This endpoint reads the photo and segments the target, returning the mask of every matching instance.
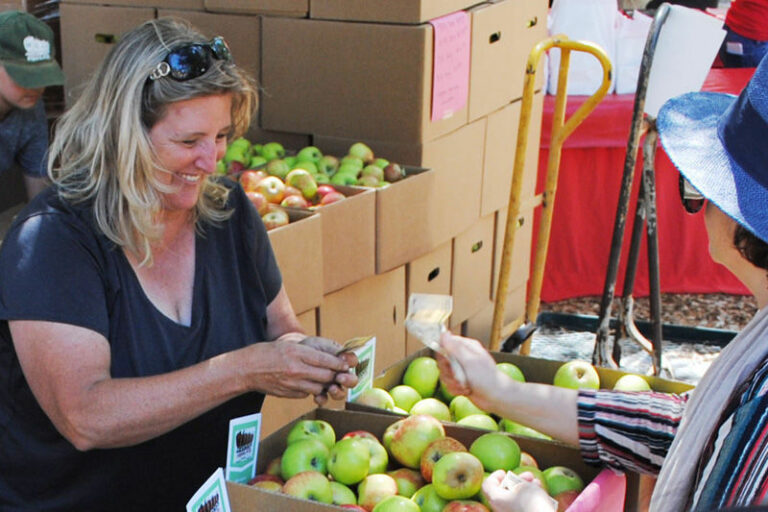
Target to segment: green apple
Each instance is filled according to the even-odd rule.
[[[384,389],[376,387],[372,387],[363,391],[354,402],[360,404],[387,410],[391,410],[395,407],[395,402],[389,393]]]
[[[499,426],[500,430],[506,432],[521,436],[532,437],[534,438],[551,440],[552,438],[548,435],[526,426],[503,417],[499,422]]]
[[[419,506],[408,498],[397,495],[395,496],[391,496],[386,498],[381,501],[374,507],[372,512],[422,512]]]
[[[358,177],[356,184],[362,187],[372,187],[374,188],[379,186],[381,182],[377,177],[370,175],[365,176]]]
[[[453,452],[445,455],[434,464],[432,482],[438,495],[447,500],[458,500],[471,498],[480,491],[484,476],[483,465],[476,456],[468,452]]]
[[[259,155],[255,155],[250,158],[248,165],[248,169],[256,169],[260,167],[264,166],[268,163],[266,159]]]
[[[333,176],[337,171],[339,167],[340,163],[338,158],[334,156],[330,155],[324,155],[317,163],[318,172],[325,174],[329,176]]]
[[[396,421],[387,427],[382,437],[383,443],[390,455],[404,466],[414,469],[419,469],[421,456],[432,441],[439,438],[445,437],[445,431],[441,422],[432,416],[426,415],[412,415]]]
[[[266,165],[265,169],[269,175],[277,177],[284,180],[287,175],[290,171],[290,167],[287,162],[281,159],[274,159],[269,161]]]
[[[330,483],[332,491],[332,504],[336,505],[353,504],[357,504],[357,499],[354,491],[345,485],[337,481],[331,481]]]
[[[454,399],[456,395],[451,394],[442,380],[440,380],[438,388],[436,394],[439,399],[445,403],[449,404]]]
[[[340,164],[339,171],[342,171],[345,166],[350,166],[350,168],[355,168],[357,172],[361,171],[365,165],[364,161],[360,158],[356,156],[351,155],[347,155],[340,160]]]
[[[296,154],[298,161],[307,161],[315,163],[319,162],[323,155],[319,148],[312,146],[307,146],[299,150]]]
[[[330,182],[331,178],[327,175],[320,172],[313,176],[318,185],[325,184],[330,184]]]
[[[566,491],[576,491],[581,492],[584,487],[584,483],[582,479],[576,472],[569,468],[564,466],[553,466],[543,470],[543,475],[546,481],[549,494],[555,496]]]
[[[412,387],[402,384],[396,386],[388,391],[394,400],[395,406],[399,407],[405,411],[409,411],[414,404],[422,398],[418,391]]]
[[[514,380],[521,382],[526,382],[524,375],[522,371],[519,367],[511,363],[507,362],[496,363],[497,368]]]
[[[432,397],[439,381],[440,372],[435,359],[427,356],[422,356],[416,358],[410,362],[406,369],[402,379],[402,383],[410,386],[417,390],[423,398]]]
[[[536,460],[530,453],[525,451],[521,451],[520,466],[529,466],[539,468],[538,462]]]
[[[409,498],[426,483],[419,471],[409,468],[399,468],[386,473],[393,478],[397,484],[398,488],[398,495]]]
[[[451,414],[449,408],[446,404],[435,398],[423,398],[414,404],[409,411],[410,414],[415,415],[426,414],[434,417],[442,421],[451,421]]]
[[[370,463],[370,452],[363,439],[351,437],[339,441],[331,448],[328,460],[327,468],[329,473],[335,481],[348,485],[356,484],[365,478],[368,474]]]
[[[572,360],[561,365],[556,372],[552,383],[556,386],[572,389],[599,389],[600,385],[600,381],[599,376],[595,368],[589,362],[578,360]]]
[[[410,414],[409,413],[409,412],[399,407],[395,406],[391,411],[397,414],[405,416]]]
[[[310,200],[314,198],[317,193],[317,183],[309,171],[301,168],[297,168],[292,170],[286,175],[285,180],[286,184],[297,188],[302,194],[305,199]]]
[[[518,475],[522,475],[525,473],[530,473],[530,477],[538,481],[541,488],[548,492],[546,478],[543,473],[538,467],[532,466],[523,465],[519,465],[511,471]]]
[[[357,176],[346,173],[337,172],[330,179],[330,184],[335,185],[351,186],[356,185],[357,181]]]
[[[626,374],[619,378],[616,382],[613,388],[614,390],[625,391],[650,391],[651,388],[647,380],[638,375],[632,374]]]
[[[291,428],[288,433],[285,444],[289,445],[297,441],[307,439],[316,439],[320,441],[329,449],[333,447],[336,442],[336,434],[332,425],[326,421],[322,420],[312,420],[307,419],[297,421]]]
[[[298,158],[294,155],[287,155],[282,158],[289,167],[289,169],[293,169],[297,162],[298,162]]]
[[[244,151],[249,151],[251,147],[251,142],[244,137],[239,137],[233,140],[229,144],[229,146],[239,148]]]
[[[508,471],[520,465],[521,451],[517,442],[506,434],[494,432],[481,435],[471,445],[469,451],[479,459],[484,467],[485,471],[492,472],[501,469]]]
[[[376,437],[371,432],[361,430],[352,431],[344,435],[341,439],[353,438],[357,439],[364,443],[369,452],[369,465],[368,474],[382,473],[385,472],[389,461],[389,457],[386,449]]]
[[[248,163],[249,159],[247,154],[247,150],[237,146],[229,145],[227,148],[223,157],[223,161],[227,164],[234,161],[239,162],[244,165]]]
[[[281,458],[281,476],[286,482],[292,477],[302,472],[309,471],[316,471],[325,475],[327,471],[327,463],[329,455],[329,449],[320,441],[316,439],[303,439],[292,443],[287,446]]]
[[[475,405],[468,397],[461,395],[455,397],[450,401],[449,409],[454,422],[472,414],[487,414],[487,413]]]
[[[215,171],[217,175],[226,175],[227,173],[227,167],[226,163],[222,160],[218,160],[216,163],[216,171]]]
[[[443,508],[447,505],[448,501],[439,496],[435,490],[434,485],[428,484],[420,488],[411,498],[420,508],[422,512],[442,512]]]
[[[377,158],[373,161],[373,165],[375,165],[383,169],[390,163],[388,159],[382,158]]]
[[[308,171],[313,176],[319,173],[317,166],[314,162],[308,161],[298,161],[291,166],[291,170],[299,169],[303,169]]]
[[[493,431],[498,431],[499,428],[497,423],[489,414],[471,414],[461,419],[456,422],[458,425]]]
[[[467,450],[463,443],[456,439],[451,437],[445,437],[436,440],[430,443],[422,455],[420,462],[420,473],[426,482],[432,482],[434,464],[444,456],[449,453],[456,452],[466,452]]]
[[[367,510],[372,511],[377,504],[388,497],[397,495],[398,489],[397,484],[391,476],[382,473],[369,475],[358,484],[358,504]]]
[[[373,164],[369,164],[363,168],[360,174],[360,177],[365,177],[369,176],[375,178],[377,182],[383,181],[384,177],[384,173],[383,169]]]
[[[372,150],[369,146],[364,143],[360,142],[356,142],[349,147],[348,154],[349,156],[358,157],[365,163],[373,162],[375,158],[374,154]]]
[[[323,473],[315,471],[306,471],[296,474],[283,485],[282,492],[288,495],[303,499],[320,502],[320,503],[331,504],[333,499],[333,492],[329,480]]]
[[[274,159],[281,158],[285,157],[285,150],[282,144],[275,142],[269,142],[262,145],[260,154],[269,161]]]

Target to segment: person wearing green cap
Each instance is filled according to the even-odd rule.
[[[48,129],[45,111],[41,98],[45,88],[54,85],[62,85],[64,81],[63,72],[56,61],[53,32],[49,26],[30,14],[19,11],[0,12],[0,174],[10,171],[14,164],[22,168],[27,194],[30,199],[46,186],[46,178],[48,142]]]

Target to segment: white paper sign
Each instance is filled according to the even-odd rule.
[[[722,21],[701,11],[672,4],[669,13],[660,31],[656,48],[653,56],[645,102],[645,111],[648,115],[656,117],[660,108],[668,99],[689,92],[700,91],[725,36],[725,32],[722,28]]]
[[[371,339],[364,345],[353,350],[358,359],[358,366],[354,369],[358,379],[358,384],[353,388],[348,390],[347,401],[354,402],[361,393],[372,386],[375,360],[376,344],[376,337],[371,337]]]
[[[226,480],[245,484],[255,476],[260,435],[261,419],[261,413],[230,419],[226,468]]]
[[[218,468],[199,489],[189,501],[186,505],[186,512],[231,512],[231,508],[224,477],[224,473],[222,468]]]

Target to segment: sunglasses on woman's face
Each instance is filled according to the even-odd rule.
[[[150,74],[149,78],[155,80],[168,76],[177,81],[187,81],[201,76],[210,68],[214,60],[231,60],[230,48],[222,37],[216,37],[207,43],[195,43],[179,46],[171,50],[162,62],[160,62]]]
[[[705,199],[681,174],[679,177],[679,191],[682,204],[687,213],[694,214],[701,210],[705,203]]]

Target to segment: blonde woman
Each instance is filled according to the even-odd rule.
[[[235,66],[223,38],[208,40],[183,22],[160,18],[146,23],[123,36],[96,71],[74,107],[61,118],[51,149],[49,173],[54,185],[19,214],[0,250],[0,510],[179,510],[215,468],[225,465],[229,420],[259,411],[266,393],[290,398],[314,395],[320,404],[330,395],[340,399],[357,380],[347,372],[355,357],[337,358],[335,341],[305,337],[288,300],[264,227],[238,186],[212,179],[216,161],[223,156],[227,140],[245,131],[256,105],[253,82]]]
[[[768,92],[768,61],[765,57],[741,96],[702,92],[686,94],[666,102],[656,121],[663,147],[680,172],[680,194],[683,207],[690,213],[704,215],[711,257],[731,270],[753,293],[760,309],[752,320],[719,355],[689,397],[649,392],[572,390],[541,384],[521,384],[494,370],[494,361],[478,342],[448,335],[444,339],[446,350],[459,360],[468,375],[468,388],[453,381],[449,363],[440,358],[441,373],[453,394],[466,394],[481,408],[523,423],[580,448],[585,461],[658,476],[650,507],[652,511],[711,511],[723,508],[764,505],[768,491],[768,298]],[[509,491],[500,486],[503,474],[493,474],[483,486],[496,512],[549,510],[539,488],[521,485]]]

